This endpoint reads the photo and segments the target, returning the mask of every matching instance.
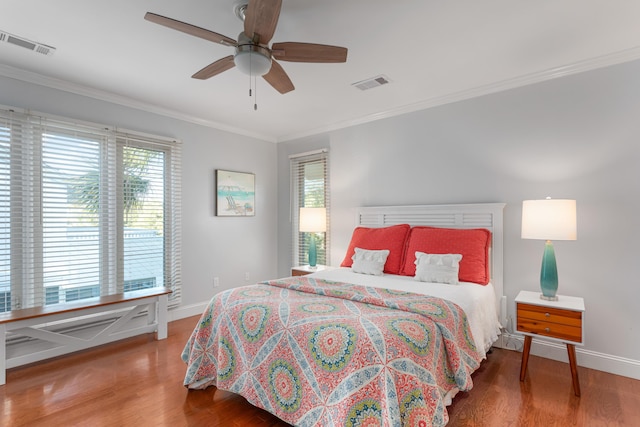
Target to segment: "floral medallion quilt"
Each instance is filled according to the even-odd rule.
[[[464,311],[456,305],[443,299],[416,294],[335,282],[301,276],[232,289],[215,296],[203,314],[184,348],[182,359],[188,364],[184,384],[191,388],[204,388],[212,385],[244,396],[249,402],[274,414],[288,423],[298,426],[444,426],[448,420],[444,397],[453,389],[468,390],[472,387],[471,373],[480,365],[481,356],[475,347]]]

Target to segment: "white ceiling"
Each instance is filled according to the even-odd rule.
[[[218,32],[236,40],[243,24],[233,15],[233,0],[118,0],[100,1],[74,0],[3,0],[0,10],[0,30],[56,48],[54,55],[46,56],[0,41],[0,74],[95,97],[271,141],[281,141],[364,122],[602,66],[640,58],[640,2],[625,0],[390,0],[283,0],[279,23],[272,42],[299,41],[345,46],[349,49],[347,64],[319,64],[280,62],[297,89],[282,96],[259,77],[257,81],[257,112],[253,108],[254,100],[249,97],[250,78],[234,68],[208,80],[194,80],[190,76],[209,63],[233,53],[233,49],[172,30],[144,20],[145,12],[149,11]],[[392,83],[366,91],[357,90],[352,84],[381,74],[386,75]]]

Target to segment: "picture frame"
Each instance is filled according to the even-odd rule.
[[[251,173],[217,169],[215,172],[216,192],[216,216],[227,217],[244,217],[255,216],[255,174]]]

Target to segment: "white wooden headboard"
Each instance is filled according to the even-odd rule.
[[[504,203],[483,203],[481,204],[422,205],[396,206],[362,207],[357,209],[357,225],[368,227],[381,227],[399,224],[409,224],[413,226],[427,226],[453,228],[485,228],[492,232],[492,243],[490,251],[490,268],[491,280],[496,290],[496,308],[501,325],[506,325],[506,298],[504,298],[503,267],[503,215]]]

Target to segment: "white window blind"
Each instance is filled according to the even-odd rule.
[[[293,265],[303,265],[308,264],[309,233],[299,232],[299,211],[301,207],[326,207],[327,231],[322,233],[316,233],[317,251],[317,264],[328,265],[330,258],[329,250],[330,246],[330,215],[329,172],[329,155],[328,150],[324,149],[319,151],[290,156],[291,195],[293,248]]]
[[[179,303],[181,276],[180,253],[181,249],[180,220],[181,157],[179,144],[167,142],[133,134],[117,133],[118,146],[122,148],[123,167],[122,176],[118,181],[122,187],[117,191],[122,205],[124,229],[123,247],[124,261],[124,291],[156,286],[168,286],[174,291],[169,300],[174,304]]]
[[[0,312],[8,311],[11,306],[11,255],[10,251],[11,245],[11,206],[10,202],[12,182],[10,178],[11,172],[11,158],[10,129],[8,121],[4,118],[0,120]],[[17,169],[19,165],[15,163],[14,167]],[[16,133],[20,130],[16,128]]]
[[[172,305],[179,303],[180,297],[179,233],[180,143],[144,135],[133,136],[110,128],[0,109],[0,311],[66,302],[144,288],[166,286],[175,290],[170,299]]]

